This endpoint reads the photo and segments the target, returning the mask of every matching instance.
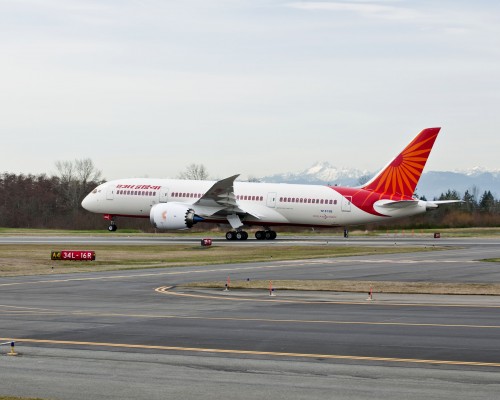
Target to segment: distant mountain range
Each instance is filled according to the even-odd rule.
[[[425,197],[430,200],[438,197],[449,189],[456,190],[462,197],[466,190],[471,191],[474,186],[478,189],[478,195],[481,196],[485,190],[490,190],[496,198],[500,196],[500,170],[496,170],[490,171],[480,167],[476,167],[470,170],[460,171],[434,171],[424,172],[419,182],[417,189],[417,194]],[[361,182],[365,182],[373,177],[378,171],[370,171],[346,168],[337,168],[326,162],[318,162],[306,170],[298,172],[291,172],[271,175],[259,178],[259,181],[266,182],[276,182],[306,184],[324,184],[348,186],[358,186]]]

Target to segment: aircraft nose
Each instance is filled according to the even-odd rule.
[[[91,202],[90,197],[89,199],[90,194],[89,194],[82,200],[81,204],[83,208],[89,211],[89,206]]]
[[[95,212],[95,208],[97,204],[96,191],[97,190],[95,190],[90,193],[83,199],[81,203],[82,207],[88,211]]]

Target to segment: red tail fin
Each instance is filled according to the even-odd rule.
[[[404,197],[412,197],[422,172],[437,136],[441,128],[428,128],[420,132],[411,143],[376,176],[363,187],[364,189],[397,198]]]

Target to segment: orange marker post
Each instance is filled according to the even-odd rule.
[[[272,285],[272,281],[270,279],[269,284],[269,295],[271,296],[275,296],[274,291],[274,289]]]

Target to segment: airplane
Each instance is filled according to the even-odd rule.
[[[217,181],[199,180],[132,178],[109,181],[100,185],[87,195],[82,202],[82,207],[91,212],[103,214],[105,219],[109,221],[108,231],[117,231],[115,217],[128,217],[149,218],[152,225],[159,230],[181,230],[188,229],[199,223],[212,223],[230,225],[231,229],[225,234],[226,240],[245,240],[249,237],[244,227],[260,226],[264,229],[255,231],[255,238],[259,240],[273,240],[278,236],[272,228],[277,226],[340,227],[386,221],[420,214],[446,203],[460,202],[456,200],[430,201],[419,200],[413,194],[441,127],[424,129],[392,160],[373,179],[358,187],[350,187],[277,183],[237,182],[238,174]]]

